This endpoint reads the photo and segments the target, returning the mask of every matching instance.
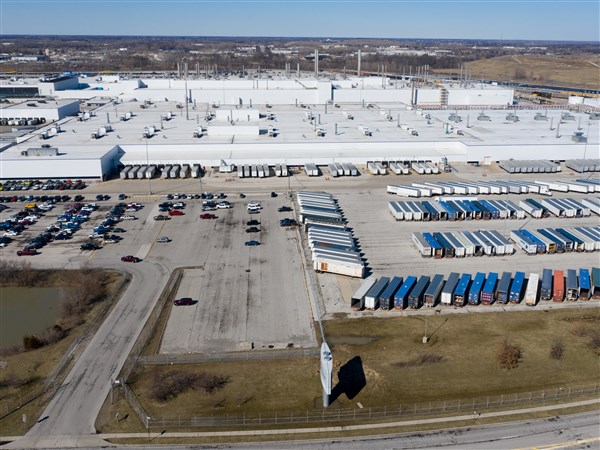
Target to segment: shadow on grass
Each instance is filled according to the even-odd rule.
[[[360,356],[356,356],[341,367],[338,373],[338,383],[332,390],[330,399],[330,403],[335,402],[343,393],[350,400],[356,397],[366,385],[366,379]]]

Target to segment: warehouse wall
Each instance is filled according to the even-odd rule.
[[[538,145],[517,144],[515,145],[490,145],[466,146],[468,161],[476,161],[483,162],[485,157],[490,157],[491,161],[495,161],[511,159],[524,160],[546,159],[555,160],[578,159],[583,159],[584,155],[588,158],[597,158],[597,149],[594,156],[590,149],[597,146],[587,146],[587,153],[585,144],[574,144]]]
[[[101,158],[89,159],[69,159],[57,157],[24,157],[12,159],[0,159],[0,178],[4,179],[37,178],[102,178],[102,171]]]
[[[448,105],[510,105],[513,103],[514,91],[510,89],[477,89],[472,88],[468,89],[448,89]]]

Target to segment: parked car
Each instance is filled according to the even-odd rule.
[[[159,238],[155,241],[158,243],[167,243],[171,241],[171,239],[165,236]]]
[[[115,233],[122,233],[126,232],[126,230],[122,228],[114,228],[112,231]]]
[[[182,298],[174,301],[174,305],[179,306],[194,305],[196,302],[191,298]]]
[[[91,242],[89,242],[81,244],[80,249],[80,250],[85,251],[98,250],[96,249],[102,248],[96,244]]]
[[[132,255],[126,255],[128,256],[123,256],[121,259],[122,262],[131,262],[136,263],[141,261],[141,259]]]
[[[122,218],[120,219],[125,220],[137,220],[137,217],[129,215],[124,215],[120,217]]]
[[[260,245],[260,242],[255,240],[245,241],[245,246],[256,246]]]
[[[231,205],[228,203],[220,203],[216,205],[217,209],[227,209],[231,208]]]
[[[217,216],[213,214],[209,213],[204,213],[206,214],[202,214],[198,217],[200,217],[200,219],[217,219]]]
[[[257,220],[253,219],[247,222],[248,227],[249,226],[253,226],[260,225],[260,222]]]
[[[24,248],[21,250],[17,251],[17,255],[20,256],[30,256],[39,254],[39,252],[37,250],[28,248]]]
[[[253,208],[261,208],[261,206],[259,202],[249,202],[247,205],[247,207],[248,209]]]
[[[158,215],[153,217],[153,218],[155,221],[159,221],[170,220],[170,218],[169,216],[161,215]]]
[[[126,199],[127,197],[127,195],[123,193],[121,193],[120,195],[119,193],[118,200],[120,200],[121,201]]]
[[[185,213],[179,210],[171,210],[168,212],[169,216],[181,216],[185,214]]]
[[[278,212],[288,212],[292,211],[292,208],[287,206],[283,206],[279,208],[278,207]]]
[[[280,226],[283,226],[281,227],[296,225],[296,221],[293,219],[287,218],[283,218],[285,219],[280,220]]]
[[[273,198],[277,197],[277,193],[273,192],[271,192],[270,196]]]
[[[260,229],[257,227],[250,227],[245,230],[246,233],[253,233],[260,232]]]

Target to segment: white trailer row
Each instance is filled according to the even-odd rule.
[[[473,195],[504,194],[528,194],[551,195],[551,191],[564,192],[593,193],[600,192],[600,181],[595,180],[575,179],[577,180],[557,181],[537,181],[533,182],[525,181],[504,180],[486,181],[445,181],[424,181],[417,183],[411,183],[415,186],[426,186],[432,189],[433,195]]]
[[[589,172],[596,172],[600,171],[600,159],[576,159],[572,160],[565,160],[565,166],[575,171],[580,173]]]
[[[311,223],[307,228],[307,234],[308,244],[312,254],[313,267],[316,272],[327,272],[354,277],[363,278],[365,273],[365,265],[361,255],[356,247],[356,243],[351,231],[339,229],[333,229],[327,226]]]
[[[375,161],[369,161],[371,162],[367,162],[367,168],[369,172],[373,175],[386,175],[387,173],[387,169],[381,162]]]
[[[389,211],[396,220],[417,221],[457,220],[502,219],[510,218],[513,219],[525,219],[525,210],[511,201],[489,200],[477,201],[477,197],[471,197],[462,199],[456,198],[434,201],[393,201],[388,204]]]
[[[127,165],[120,173],[120,179],[141,179],[154,178],[158,173],[162,179],[173,178],[186,178],[190,176],[196,178],[202,175],[202,170],[199,164],[190,165],[188,164],[167,164],[163,166],[152,164],[148,165]]]
[[[301,191],[297,193],[298,210],[299,214],[299,219],[303,224],[308,220],[332,224],[344,224],[345,220],[341,210],[338,206],[336,200],[329,194],[322,192],[315,192]]]
[[[394,194],[399,196],[408,197],[431,197],[432,193],[431,189],[427,188],[422,188],[413,186],[405,185],[387,185],[387,193]]]
[[[547,228],[541,228],[536,230],[528,229],[512,230],[510,234],[511,240],[526,253],[530,255],[549,253],[559,253],[567,251],[580,251],[591,252],[600,250],[600,226],[594,227],[583,227]]]
[[[410,171],[408,166],[404,164],[396,162],[390,162],[389,165],[390,169],[397,175],[407,175],[411,172]]]
[[[547,160],[504,160],[499,162],[499,167],[510,173],[553,173],[560,172],[561,170],[560,164]]]
[[[478,256],[492,256],[496,255],[501,256],[512,255],[514,252],[514,246],[511,241],[496,230],[478,230],[480,231],[462,232],[441,232],[423,233],[415,232],[412,236],[413,242],[423,257],[445,258]]]

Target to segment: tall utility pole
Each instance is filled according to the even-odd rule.
[[[147,165],[146,164],[147,169],[146,174],[145,174],[148,179],[148,187],[149,195],[152,195],[151,184],[151,178],[149,170],[148,172],[149,166],[149,154],[148,141],[148,137],[145,138],[146,155]]]
[[[189,120],[189,100],[187,83],[188,75],[188,64],[189,63],[185,62],[184,70],[185,78],[185,95],[186,115],[186,120]]]

